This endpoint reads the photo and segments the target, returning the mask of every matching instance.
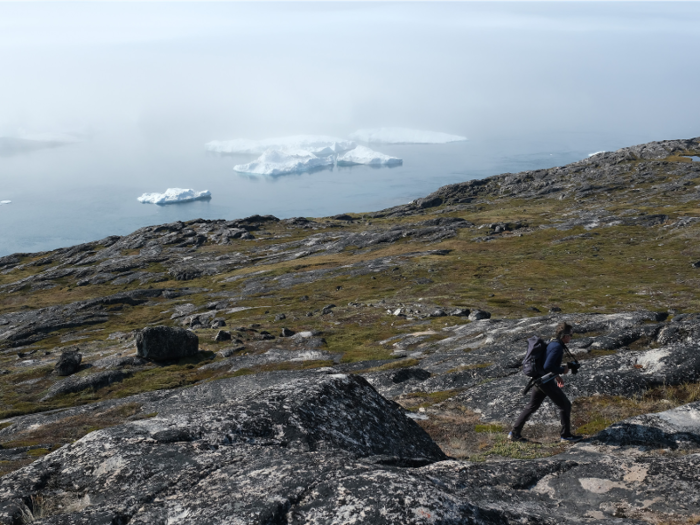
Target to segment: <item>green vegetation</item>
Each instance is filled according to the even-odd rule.
[[[690,160],[671,156],[663,162],[623,162],[620,189],[595,195],[524,199],[491,193],[474,202],[428,209],[419,215],[381,219],[357,213],[354,223],[317,223],[314,229],[290,228],[280,223],[266,223],[252,241],[234,239],[230,245],[206,244],[195,249],[212,257],[235,254],[250,262],[228,266],[229,271],[182,282],[167,274],[168,263],[151,263],[145,270],[165,274],[165,281],[141,285],[138,280],[124,285],[105,284],[78,286],[74,276],[54,280],[55,287],[34,289],[17,281],[57,266],[49,254],[23,256],[22,266],[0,273],[0,286],[17,283],[17,289],[4,288],[0,314],[67,304],[143,288],[188,289],[188,293],[174,298],[157,297],[135,306],[124,304],[106,306],[107,322],[61,329],[17,352],[31,353],[38,365],[24,367],[7,345],[0,357],[0,387],[0,418],[91,403],[161,389],[186,387],[206,381],[279,370],[300,370],[334,365],[332,360],[297,361],[245,367],[231,373],[227,367],[204,370],[203,366],[222,359],[213,354],[229,344],[212,342],[216,330],[198,329],[201,353],[195,358],[134,370],[131,376],[108,387],[60,396],[46,402],[39,401],[49,387],[61,380],[51,372],[58,354],[69,345],[79,345],[88,364],[103,355],[134,353],[133,344],[108,338],[116,332],[129,333],[149,325],[180,326],[180,320],[171,318],[175,306],[191,303],[200,308],[221,297],[235,297],[235,306],[249,308],[234,312],[216,311],[226,322],[226,329],[255,326],[276,336],[283,326],[298,332],[318,330],[327,343],[323,350],[340,355],[340,362],[387,361],[356,373],[380,372],[420,365],[418,358],[392,359],[394,336],[428,332],[414,341],[410,348],[445,337],[444,326],[468,321],[451,317],[419,319],[389,315],[387,309],[401,303],[488,310],[497,319],[541,315],[555,305],[566,313],[583,312],[609,313],[638,310],[700,312],[700,271],[689,263],[700,260],[699,222],[681,228],[669,227],[683,217],[700,217],[699,201],[683,197],[683,192],[652,191],[653,186],[674,181],[673,167]],[[362,231],[377,227],[388,228],[443,217],[461,217],[479,226],[495,222],[522,223],[528,226],[482,241],[489,229],[461,228],[455,237],[426,245],[407,236],[399,241],[282,261],[266,249],[281,243],[304,242],[312,235]],[[499,424],[482,424],[478,415],[455,411],[419,423],[454,457],[485,459],[490,456],[527,457],[556,453],[560,445],[541,443],[508,443],[499,438]],[[580,433],[591,434],[632,415],[662,410],[698,399],[697,385],[653,389],[637,399],[597,397],[575,401],[574,423]],[[621,224],[589,230],[579,226],[563,231],[555,226],[584,212],[601,210],[620,217],[663,214],[669,217],[667,223],[651,227]],[[269,287],[256,294],[242,293],[253,280],[320,270],[328,271],[286,288],[271,280]],[[459,389],[433,393],[417,392],[398,400],[409,410],[427,409],[458,395]],[[103,425],[70,420],[67,424],[78,429],[72,436],[43,442],[37,435],[12,437],[32,446],[68,442]],[[283,340],[261,341],[254,335],[246,336],[236,355],[262,354]],[[389,268],[360,272],[359,265],[382,258],[392,258]],[[626,186],[636,168],[656,173],[647,181]],[[491,362],[454,367],[448,374],[494,366]],[[619,351],[647,349],[652,341],[642,338]],[[588,359],[614,354],[618,351],[601,347],[586,354]],[[405,255],[428,250],[445,250],[442,255]],[[700,184],[700,177],[684,183],[690,189]],[[139,416],[116,414],[110,422]],[[330,314],[320,315],[328,304],[337,305]],[[286,320],[274,321],[277,313],[285,313]],[[602,334],[588,333],[576,337],[593,337]],[[1,463],[0,473],[11,466]],[[48,264],[28,266],[37,260]]]
[[[421,408],[427,408],[447,400],[457,395],[463,391],[460,389],[452,389],[454,390],[439,391],[430,393],[422,392],[415,392],[405,395],[401,401],[401,403],[406,409],[414,411],[418,410]]]
[[[480,433],[500,433],[504,430],[502,425],[498,424],[476,424],[475,427],[475,432]]]
[[[492,456],[497,456],[516,459],[532,459],[552,456],[560,453],[566,448],[560,442],[548,443],[520,442],[512,442],[506,439],[506,435],[502,434],[496,436],[495,441],[488,449],[482,452],[469,456],[468,460],[477,462],[486,460]]]
[[[358,374],[363,373],[380,372],[390,370],[405,368],[416,366],[419,364],[419,360],[412,358],[408,359],[403,359],[388,363],[382,365],[361,370],[360,370],[354,372]]]
[[[572,423],[578,433],[584,435],[592,435],[619,421],[643,414],[660,412],[700,400],[700,383],[687,383],[682,385],[672,386],[664,386],[653,388],[636,397],[608,396],[597,396],[586,398],[579,398],[574,401],[572,412]]]
[[[494,363],[490,362],[485,363],[480,363],[468,365],[464,365],[457,367],[451,369],[446,372],[448,374],[465,371],[470,370],[474,370],[486,368],[493,366]]]

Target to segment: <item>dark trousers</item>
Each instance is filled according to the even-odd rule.
[[[547,396],[559,409],[561,422],[561,437],[571,436],[570,420],[571,408],[571,403],[562,390],[556,384],[555,380],[551,380],[546,383],[532,388],[530,400],[515,422],[512,431],[516,434],[520,435],[526,422],[539,408]]]

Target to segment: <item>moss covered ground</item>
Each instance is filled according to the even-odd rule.
[[[427,209],[420,217],[372,218],[355,213],[356,221],[341,225],[344,232],[361,232],[371,227],[386,227],[439,217],[462,217],[477,227],[460,229],[455,237],[425,245],[409,238],[388,244],[280,262],[262,260],[216,275],[199,277],[184,283],[166,275],[167,280],[142,286],[137,281],[121,286],[107,284],[79,286],[69,278],[55,280],[56,287],[32,291],[28,286],[1,293],[0,314],[73,303],[140,288],[189,288],[192,293],[173,299],[159,297],[137,306],[121,305],[108,308],[109,321],[95,325],[57,330],[45,339],[21,349],[6,348],[0,355],[0,396],[0,418],[128,396],[140,392],[181,387],[225,377],[227,373],[201,367],[223,359],[215,353],[226,345],[212,341],[214,330],[197,330],[203,352],[198,358],[137,371],[122,382],[98,390],[65,395],[43,403],[39,399],[56,380],[51,366],[62,349],[75,345],[88,350],[87,361],[111,352],[134,353],[133,343],[110,339],[111,333],[129,334],[146,326],[160,324],[179,326],[171,317],[173,307],[187,302],[199,307],[212,301],[212,294],[236,298],[236,306],[248,308],[224,315],[228,328],[246,326],[276,334],[283,325],[295,331],[318,331],[326,341],[325,351],[339,355],[340,362],[386,361],[360,370],[368,372],[415,365],[412,359],[394,360],[390,347],[379,343],[411,330],[438,330],[447,323],[441,317],[417,322],[388,314],[382,304],[414,303],[487,310],[495,317],[529,317],[558,306],[563,312],[589,312],[608,313],[637,310],[669,311],[675,313],[700,311],[700,269],[691,264],[700,260],[699,223],[676,229],[673,225],[683,217],[700,217],[700,203],[671,192],[652,191],[652,185],[673,180],[663,166],[687,160],[671,158],[661,165],[656,181],[627,188],[591,197],[538,198],[530,199],[495,195],[472,203]],[[668,408],[679,399],[696,399],[698,395],[666,390],[640,400],[602,399],[578,401],[576,427],[589,434],[629,415]],[[498,433],[481,426],[476,415],[454,414],[445,417],[451,428],[463,428],[472,441],[468,446],[455,437],[443,436],[433,421],[423,426],[456,457],[486,458],[492,454],[528,458],[532,453],[501,440]],[[236,239],[229,245],[206,244],[197,250],[215,256],[238,253],[254,259],[265,247],[304,239],[319,231],[290,228],[280,223],[269,223],[254,241]],[[619,224],[591,229],[578,226],[564,230],[552,226],[576,213],[602,209],[611,214],[665,214],[668,220],[652,227]],[[246,295],[241,292],[255,274],[272,278],[292,273],[332,269],[311,282]],[[0,286],[13,283],[57,265],[26,265],[48,255],[25,255],[21,268],[0,273]],[[341,269],[390,256],[397,266],[375,272],[354,275]],[[297,364],[248,367],[233,374],[241,375],[270,370],[329,366],[333,361],[321,359]],[[479,226],[497,222],[522,223],[528,227],[495,236],[486,242]],[[453,394],[417,396],[409,408],[427,407],[450,398]],[[22,365],[18,353],[30,353],[36,358],[50,352],[34,366]],[[406,254],[428,250],[448,250],[447,254],[401,257]],[[547,455],[561,449],[542,443],[536,454]],[[264,352],[269,347],[248,345],[244,353]],[[337,305],[329,315],[319,313],[328,304]],[[275,315],[284,313],[285,321],[275,321]],[[165,272],[163,264],[150,269]]]

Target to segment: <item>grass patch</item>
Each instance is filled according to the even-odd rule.
[[[500,433],[504,431],[503,426],[499,424],[476,424],[475,427],[475,433]]]
[[[550,443],[518,442],[512,442],[508,440],[504,434],[496,435],[494,443],[482,452],[473,455],[469,457],[469,461],[484,461],[493,456],[516,459],[533,459],[552,456],[561,453],[567,448],[558,442]]]
[[[45,455],[51,452],[51,450],[47,448],[39,447],[41,448],[36,448],[28,450],[27,453],[30,457],[37,458]]]
[[[590,357],[600,357],[604,356],[613,355],[617,353],[617,350],[605,349],[594,349],[587,353]]]
[[[600,432],[612,424],[638,415],[660,412],[700,400],[700,383],[687,383],[682,385],[672,386],[662,386],[651,389],[639,396],[634,397],[612,396],[595,396],[576,399],[573,403],[572,422],[578,434],[591,435]]]
[[[0,477],[1,477],[33,462],[34,460],[30,458],[25,458],[20,460],[6,461],[0,461]]]
[[[433,393],[421,392],[415,392],[406,394],[401,402],[402,405],[409,410],[415,411],[421,408],[427,408],[436,404],[440,403],[457,395],[463,391],[462,389],[451,389],[451,390],[432,392]]]
[[[428,420],[418,420],[417,423],[423,428],[449,457],[474,461],[485,461],[492,457],[502,457],[520,459],[529,459],[552,456],[566,449],[559,441],[558,433],[549,435],[541,429],[529,429],[539,436],[539,442],[520,442],[514,443],[507,440],[503,425],[499,423],[482,423],[480,415],[462,407],[458,403],[447,401],[442,410],[436,413],[430,412]],[[400,402],[404,406],[410,398],[403,398]]]
[[[416,366],[420,363],[417,359],[413,358],[409,358],[407,359],[403,359],[388,363],[378,366],[356,371],[353,373],[358,374],[387,371],[391,370],[411,367]]]
[[[5,448],[14,448],[50,444],[60,446],[74,441],[93,431],[121,424],[128,420],[144,419],[155,416],[155,414],[140,414],[141,405],[137,403],[126,403],[105,410],[101,412],[89,411],[73,416],[66,417],[50,423],[16,433],[12,435],[10,440],[0,441],[1,445]]]

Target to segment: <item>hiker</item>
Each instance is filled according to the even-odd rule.
[[[569,372],[569,368],[566,364],[562,366],[562,361],[566,345],[572,339],[573,327],[567,323],[563,322],[556,326],[555,338],[547,345],[543,366],[544,374],[535,383],[536,388],[532,388],[530,400],[515,422],[512,430],[508,435],[508,439],[512,441],[519,441],[523,440],[521,433],[526,422],[539,408],[547,396],[559,408],[561,423],[560,437],[563,442],[577,441],[581,437],[572,435],[570,419],[571,409],[571,403],[562,390],[564,383],[561,377]]]

